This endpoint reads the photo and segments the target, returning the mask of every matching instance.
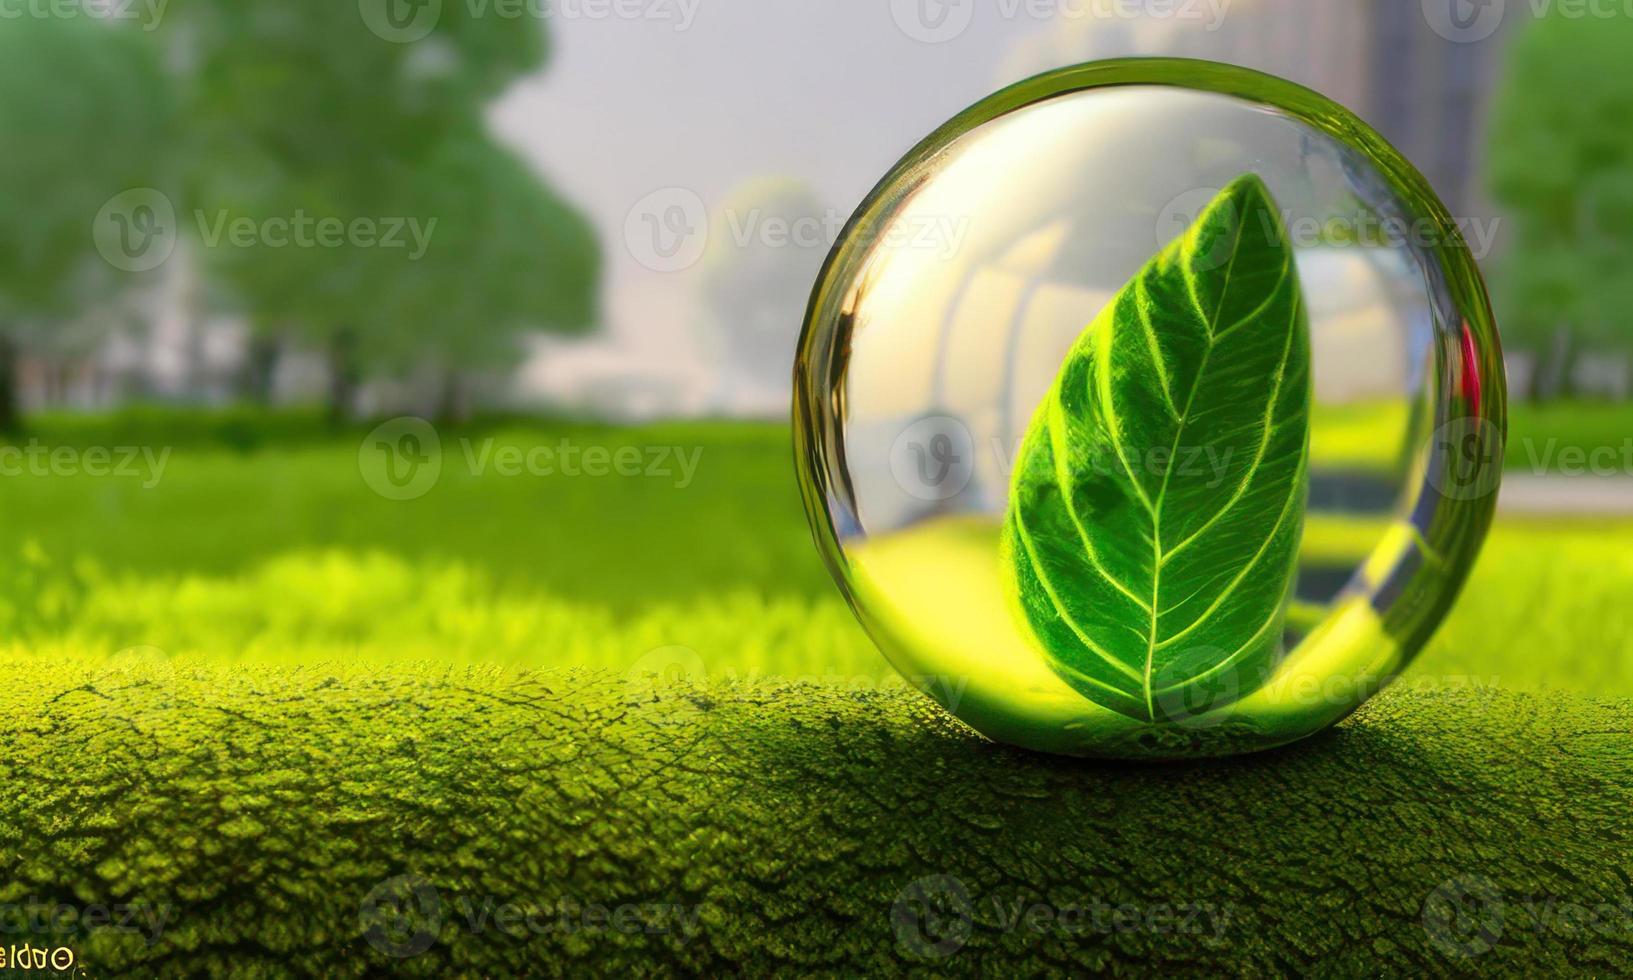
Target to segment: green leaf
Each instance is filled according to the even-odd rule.
[[[1191,228],[1143,268],[1078,339],[1030,425],[1017,460],[1004,532],[1003,559],[1022,613],[1058,675],[1096,704],[1144,721],[1181,721],[1242,698],[1264,683],[1281,655],[1287,598],[1293,584],[1307,494],[1311,384],[1308,324],[1291,248],[1267,187],[1251,173],[1236,180],[1213,200]]]

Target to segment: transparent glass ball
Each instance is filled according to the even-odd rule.
[[[1143,59],[1093,63],[1040,76],[991,96],[939,129],[896,166],[863,203],[828,259],[812,297],[796,364],[795,418],[799,477],[818,545],[854,611],[898,672],[972,727],[995,740],[1046,752],[1120,758],[1214,756],[1274,747],[1331,727],[1395,678],[1424,646],[1460,590],[1493,517],[1505,426],[1505,389],[1496,330],[1482,279],[1448,211],[1411,165],[1355,115],[1310,90],[1248,70],[1199,61]],[[1144,718],[1085,695],[1019,609],[1001,542],[1015,468],[1033,418],[1080,337],[1112,299],[1227,186],[1255,174],[1278,206],[1307,310],[1309,343],[1308,490],[1289,582],[1247,580],[1246,588],[1279,589],[1278,639],[1266,670],[1229,690],[1184,692],[1193,701]],[[1089,526],[1084,538],[1125,531]]]

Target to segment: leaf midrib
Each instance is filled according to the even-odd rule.
[[[1189,296],[1200,320],[1208,324],[1207,344],[1187,395],[1186,403],[1177,420],[1169,458],[1170,464],[1165,473],[1158,494],[1158,503],[1151,508],[1153,557],[1152,570],[1152,594],[1150,604],[1150,627],[1142,684],[1148,718],[1156,718],[1152,680],[1156,648],[1156,636],[1160,619],[1160,589],[1162,564],[1161,515],[1172,473],[1171,462],[1187,426],[1194,400],[1209,366],[1216,339],[1215,335],[1218,319],[1224,308],[1240,252],[1241,237],[1246,223],[1245,216],[1237,223],[1231,246],[1230,258],[1219,294],[1220,300],[1211,318],[1202,307],[1194,273],[1188,264],[1180,267]],[[1136,475],[1130,469],[1129,478],[1138,484]]]
[[[1296,324],[1302,305],[1302,296],[1295,291],[1286,343],[1278,365],[1275,383],[1265,413],[1264,433],[1254,462],[1245,475],[1237,491],[1204,526],[1162,557],[1159,570],[1181,550],[1220,520],[1240,499],[1259,472],[1273,432],[1272,418],[1281,396],[1292,351]],[[1308,464],[1301,462],[1274,527],[1253,557],[1202,613],[1183,629],[1156,645],[1155,649],[1164,649],[1195,630],[1207,621],[1237,589],[1267,552],[1271,541],[1280,530],[1299,491]],[[1276,295],[1274,290],[1271,297],[1257,307],[1250,317],[1263,310]],[[1280,291],[1286,277],[1278,280],[1275,290]],[[1153,619],[1153,636],[1158,622]],[[1153,607],[1153,617],[1160,615]]]

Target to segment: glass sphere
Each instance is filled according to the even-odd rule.
[[[1460,590],[1493,517],[1505,426],[1505,391],[1497,334],[1483,282],[1454,221],[1420,175],[1374,131],[1341,106],[1291,83],[1239,68],[1198,61],[1143,59],[1093,63],[1040,76],[987,98],[931,135],[890,172],[855,213],[817,280],[795,369],[796,456],[803,495],[819,548],[856,614],[899,673],[972,727],[995,740],[1047,752],[1123,759],[1220,755],[1280,746],[1332,726],[1397,676],[1423,647]],[[1158,624],[1193,597],[1142,579],[1120,584],[1122,612],[1092,598],[1089,565],[1053,565],[1055,607],[1028,598],[1005,519],[1034,520],[1049,501],[1013,488],[1051,431],[1081,423],[1049,408],[1083,351],[1100,350],[1112,439],[1142,430],[1141,412],[1162,412],[1112,386],[1151,385],[1181,327],[1146,298],[1148,264],[1188,242],[1227,187],[1263,187],[1301,293],[1309,394],[1300,418],[1304,483],[1286,494],[1296,534],[1279,539],[1285,563],[1244,564],[1242,540],[1210,539],[1191,558],[1267,609],[1255,670],[1234,669],[1238,651],[1211,653],[1153,698],[1155,676],[1171,669]],[[1084,339],[1116,317],[1125,290],[1147,310],[1150,361]],[[1090,505],[1077,528],[1087,554],[1141,537],[1126,513]],[[1151,639],[1144,654],[1106,656],[1109,684],[1072,665],[1118,629]],[[1209,467],[1209,459],[1151,452],[1138,458],[1165,486],[1179,466]],[[1220,465],[1216,506],[1241,508],[1248,477]],[[1251,361],[1232,354],[1248,380],[1234,388],[1238,409],[1262,396]],[[1170,403],[1176,420],[1227,410]],[[1170,557],[1159,544],[1144,573],[1156,580]],[[1227,280],[1199,265],[1190,290]],[[1102,621],[1081,630],[1070,612]]]

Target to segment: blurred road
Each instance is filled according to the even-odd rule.
[[[1633,478],[1619,477],[1583,477],[1511,475],[1504,478],[1500,493],[1499,508],[1504,513],[1541,515],[1554,514],[1577,515],[1633,515]]]

